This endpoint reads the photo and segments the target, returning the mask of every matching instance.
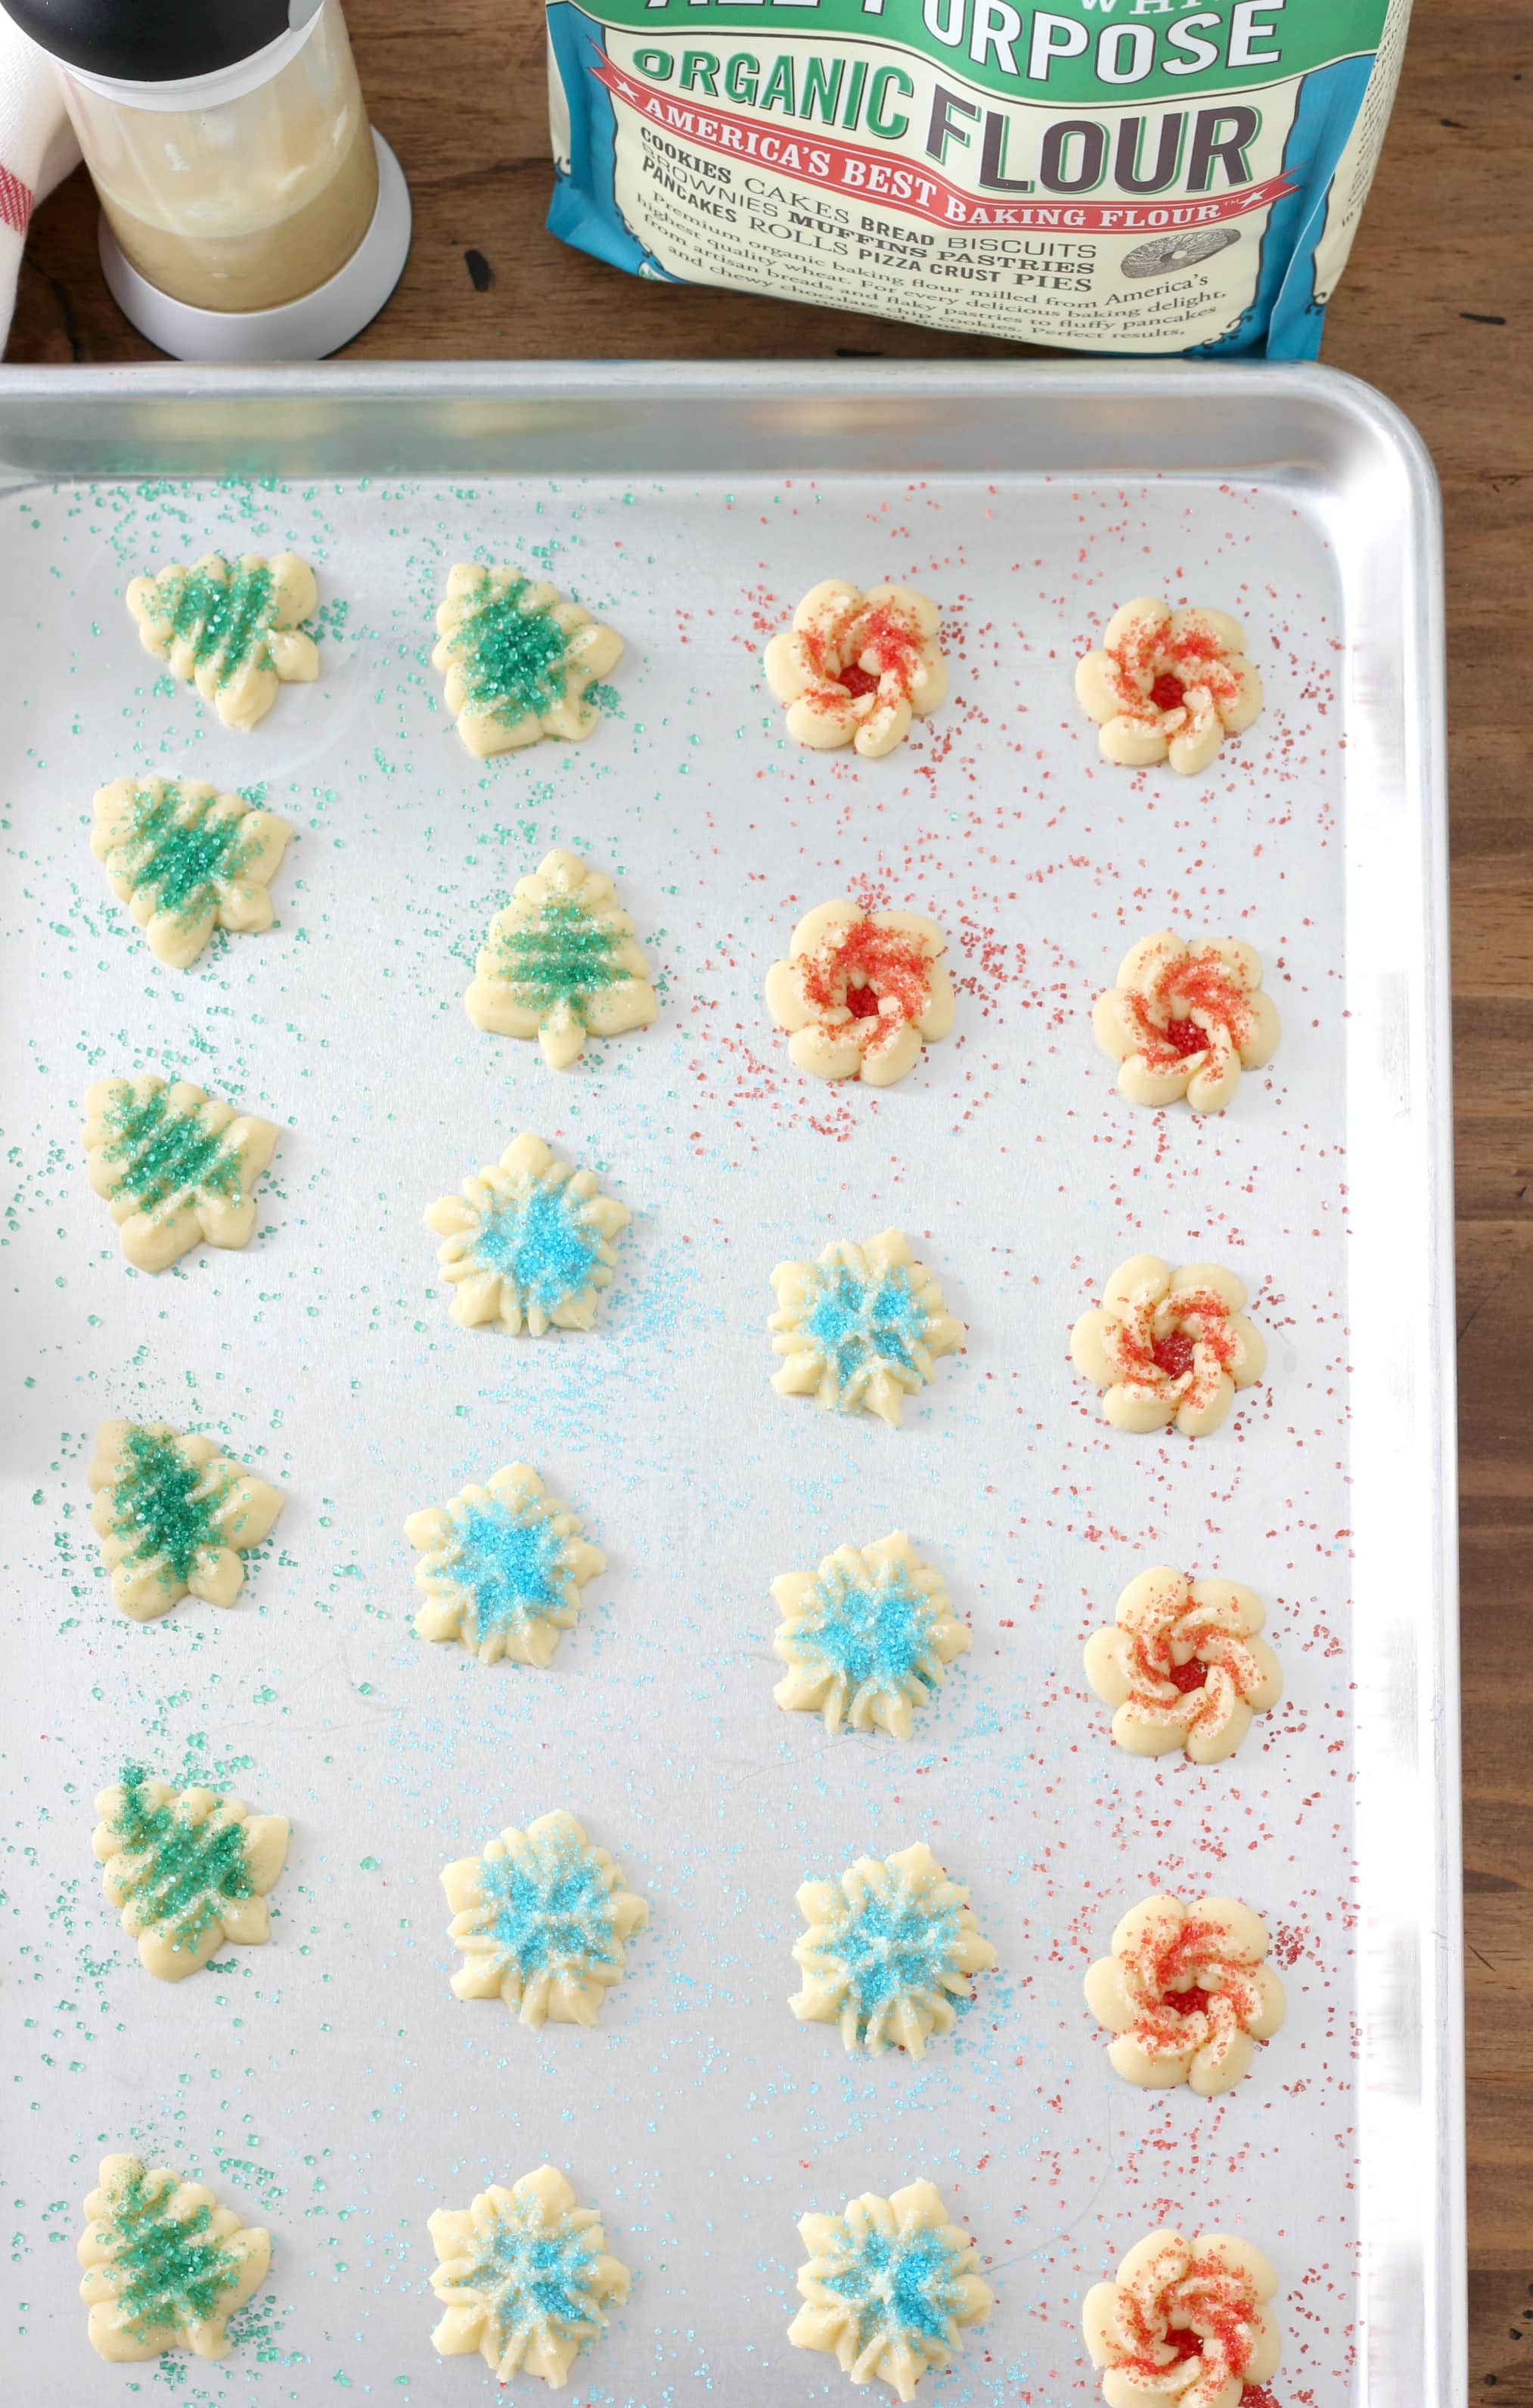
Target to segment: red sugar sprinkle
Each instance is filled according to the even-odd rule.
[[[1174,1687],[1182,1695],[1206,1686],[1209,1666],[1199,1658],[1195,1657],[1183,1665],[1172,1665],[1169,1670],[1169,1678]]]
[[[1203,1029],[1195,1022],[1189,1019],[1175,1019],[1168,1023],[1165,1031],[1166,1039],[1179,1056],[1184,1058],[1207,1050],[1208,1039]]]
[[[838,673],[838,681],[854,699],[877,690],[879,680],[877,676],[863,668],[859,663],[852,663]]]
[[[1191,1335],[1182,1330],[1174,1330],[1168,1334],[1155,1340],[1151,1351],[1157,1369],[1169,1379],[1179,1379],[1193,1369],[1195,1342]]]
[[[1182,708],[1184,698],[1184,687],[1182,680],[1173,672],[1167,670],[1157,676],[1152,685],[1150,699],[1159,710],[1169,710]]]
[[[845,996],[846,1006],[854,1018],[861,1019],[876,1015],[879,1010],[879,998],[870,986],[848,986]]]

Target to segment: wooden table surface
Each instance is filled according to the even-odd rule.
[[[1533,0],[1417,0],[1404,76],[1377,183],[1326,329],[1324,358],[1377,384],[1409,413],[1430,444],[1443,485],[1447,528],[1454,893],[1468,1999],[1471,2399],[1533,2408],[1533,1862],[1525,1853],[1533,1801],[1533,1598],[1522,1584],[1533,1539],[1533,1412],[1516,1402],[1524,1367],[1533,1355],[1533,784],[1526,621],[1533,605]],[[415,198],[416,241],[400,290],[351,352],[374,357],[1012,356],[1013,346],[761,299],[638,282],[558,246],[542,229],[550,185],[539,0],[440,0],[426,19],[398,0],[346,0],[372,115],[401,157]],[[90,189],[77,176],[36,214],[7,359],[24,362],[121,361],[156,356],[118,313],[98,279]],[[1530,1616],[1528,1654],[1516,1637],[1523,1612]]]

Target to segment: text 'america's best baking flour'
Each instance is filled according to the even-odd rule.
[[[1045,8],[999,0],[549,0],[551,110],[557,179],[549,224],[564,240],[640,276],[752,291],[1082,351],[1311,357],[1368,191],[1397,80],[1411,0],[1057,0]]]

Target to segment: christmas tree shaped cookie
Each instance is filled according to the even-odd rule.
[[[283,1817],[252,1815],[240,1799],[195,1785],[182,1791],[129,1765],[117,1785],[98,1795],[93,1846],[107,1899],[121,1914],[122,1928],[137,1941],[144,1968],[158,1979],[174,1982],[205,1968],[226,1940],[240,1944],[261,1944],[271,1937],[266,1898],[285,1862],[290,1828]]]
[[[537,1038],[550,1068],[566,1069],[580,1055],[588,1035],[610,1036],[652,1025],[659,1006],[628,916],[617,907],[613,883],[566,850],[550,851],[536,873],[518,882],[511,903],[493,920],[465,1001],[469,1018],[483,1031],[523,1039]]]
[[[189,567],[178,563],[131,581],[125,598],[146,650],[165,661],[172,678],[193,682],[228,727],[249,731],[268,712],[281,682],[315,681],[320,666],[315,643],[300,625],[317,608],[317,587],[312,568],[291,552],[268,558],[251,552],[232,564],[217,552],[205,555]]]
[[[623,650],[622,638],[544,580],[528,579],[513,566],[459,564],[451,569],[437,619],[439,638],[431,659],[445,680],[445,703],[469,752],[482,758],[553,737],[578,741],[591,735],[600,715],[587,690],[615,666]]]
[[[241,1555],[265,1540],[282,1509],[282,1495],[223,1454],[217,1441],[202,1435],[183,1435],[165,1423],[137,1424],[117,1419],[101,1426],[87,1479],[93,1493],[90,1516],[111,1576],[112,1601],[129,1617],[141,1622],[160,1617],[188,1593],[217,1605],[232,1605],[244,1582]]]
[[[254,1114],[237,1114],[232,1106],[187,1082],[167,1082],[146,1074],[98,1082],[86,1092],[83,1137],[91,1185],[107,1203],[121,1232],[123,1255],[137,1269],[158,1273],[203,1240],[223,1250],[246,1246],[255,1227],[254,1182],[270,1162],[279,1134],[274,1124]]]
[[[247,2228],[203,2186],[185,2183],[166,2167],[146,2170],[138,2158],[125,2154],[107,2157],[100,2164],[99,2186],[85,2200],[86,2226],[76,2253],[85,2272],[79,2289],[89,2309],[88,2338],[99,2356],[109,2362],[140,2362],[179,2349],[209,2360],[226,2355],[228,2318],[262,2286],[270,2260],[270,2240],[263,2229]]]
[[[268,884],[292,834],[288,822],[204,782],[153,777],[119,779],[96,791],[91,849],[104,867],[113,893],[143,928],[151,953],[172,968],[185,968],[197,959],[215,928],[249,933],[269,929],[274,916]]]

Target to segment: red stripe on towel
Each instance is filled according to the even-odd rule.
[[[10,171],[0,163],[0,224],[7,227],[22,236],[26,234],[34,201],[34,194]]]

